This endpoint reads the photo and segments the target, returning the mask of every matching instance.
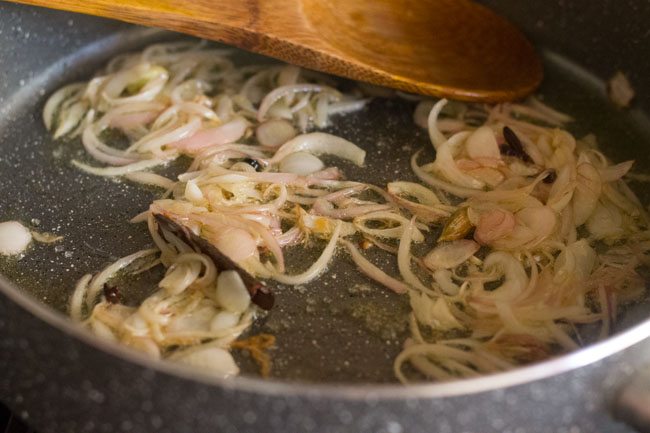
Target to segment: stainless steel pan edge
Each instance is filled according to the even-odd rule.
[[[16,292],[6,281],[2,281],[3,298],[0,302],[0,332],[4,337],[0,343],[0,364],[3,374],[0,380],[0,398],[43,432],[201,432],[205,431],[234,432],[512,432],[630,432],[629,428],[613,420],[608,408],[619,387],[650,361],[650,344],[636,344],[650,329],[647,322],[625,332],[608,341],[564,358],[509,373],[447,385],[422,385],[407,389],[397,386],[308,386],[241,378],[230,381],[211,380],[171,365],[154,364],[137,354],[98,340],[73,326],[60,315]]]
[[[207,381],[170,366],[152,365],[144,359],[122,349],[106,346],[73,327],[60,316],[18,292],[5,280],[0,280],[0,332],[3,337],[0,343],[0,398],[29,419],[43,432],[82,431],[143,431],[177,432],[218,431],[256,432],[349,431],[353,432],[486,431],[540,432],[547,431],[629,431],[611,419],[605,410],[618,386],[650,357],[650,345],[646,339],[650,331],[648,321],[603,343],[562,358],[504,374],[449,385],[426,385],[407,389],[399,387],[370,387],[302,386],[240,378],[229,382]],[[6,20],[36,34],[42,21],[66,26],[70,15],[4,4],[0,8],[0,20]],[[77,34],[67,42],[81,46],[126,27],[120,24],[75,16]],[[20,86],[18,78],[4,78],[0,101]],[[50,58],[55,59],[75,50],[73,44]],[[5,40],[12,41],[8,25],[3,25]],[[42,66],[48,61],[44,55]]]

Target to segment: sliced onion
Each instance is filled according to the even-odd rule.
[[[434,101],[428,99],[424,99],[418,103],[414,111],[413,118],[415,124],[420,127],[424,129],[428,129],[428,118],[434,105]]]
[[[62,110],[59,116],[59,124],[53,135],[53,139],[57,139],[75,130],[83,121],[85,115],[88,110],[88,104],[84,101],[79,101]]]
[[[451,269],[465,262],[477,252],[480,248],[479,244],[471,240],[462,239],[439,245],[427,254],[423,260],[424,264],[432,270],[441,269]]]
[[[202,202],[205,198],[201,189],[197,184],[195,180],[188,180],[185,187],[184,194],[184,198],[188,200],[193,203],[197,203]]]
[[[346,220],[373,212],[385,211],[391,208],[393,206],[386,204],[373,204],[344,207],[335,209],[331,202],[321,198],[319,198],[313,203],[312,212],[318,215],[322,215],[341,220]]]
[[[213,175],[218,176],[211,179],[213,183],[236,183],[248,181],[265,182],[274,183],[291,184],[299,181],[299,176],[292,173],[257,172],[248,172],[223,170],[221,173]],[[207,172],[212,175],[213,173],[210,173],[211,169],[216,167],[210,167]],[[178,176],[181,181],[183,176]]]
[[[259,143],[264,146],[275,148],[285,143],[296,136],[296,132],[292,124],[286,120],[282,119],[271,119],[259,125],[256,130],[256,137]]]
[[[434,169],[449,181],[456,185],[467,188],[480,189],[484,187],[484,183],[466,174],[459,169],[454,158],[454,152],[460,145],[471,133],[464,131],[456,134],[449,139],[439,144],[436,151],[436,158],[433,165]]]
[[[174,104],[181,104],[188,101],[191,101],[200,95],[203,95],[206,91],[210,91],[212,86],[205,82],[197,79],[189,79],[179,84],[171,91],[170,96],[171,99]],[[178,74],[175,79],[175,80],[179,78]]]
[[[156,186],[160,187],[167,190],[173,188],[176,182],[163,176],[154,173],[146,172],[135,172],[124,175],[126,176],[124,177],[134,182],[135,182],[147,185]]]
[[[636,218],[640,216],[646,218],[644,210],[638,199],[622,180],[620,180],[613,183],[605,183],[603,186],[603,195],[607,200],[620,209],[626,214]]]
[[[482,126],[474,131],[467,139],[465,143],[465,148],[469,157],[475,160],[483,158],[487,158],[497,160],[501,160],[501,154],[495,135],[491,128],[487,126]]]
[[[460,329],[464,327],[453,315],[450,311],[446,301],[441,297],[432,298],[425,293],[412,291],[410,293],[410,304],[414,314],[418,321],[435,329],[445,330],[454,329]]]
[[[149,330],[146,322],[144,322],[139,314],[137,314],[136,308],[118,304],[113,304],[106,302],[101,302],[92,309],[91,319],[96,319],[108,327],[114,329],[120,328],[121,325],[125,325],[125,330],[136,335],[147,335]],[[136,330],[132,324],[140,325]],[[84,279],[82,277],[80,284]]]
[[[572,281],[578,284],[582,284],[586,278],[590,275],[597,262],[597,255],[586,239],[582,239],[567,246],[558,256],[554,264],[554,275],[553,279],[556,284],[563,284],[567,282]]]
[[[175,358],[174,360],[182,364],[185,364],[214,376],[221,378],[227,378],[239,374],[239,370],[232,356],[227,350],[216,347],[206,347],[206,348],[195,350],[187,354]]]
[[[240,318],[239,314],[228,311],[221,311],[215,315],[210,324],[210,331],[220,331],[231,328],[237,325]]]
[[[457,296],[461,288],[452,281],[452,272],[447,269],[438,269],[434,271],[433,277],[435,281],[440,287],[443,292],[448,295],[453,296]]]
[[[524,224],[535,233],[538,238],[544,238],[549,236],[553,233],[557,223],[557,215],[549,206],[541,206],[535,207],[525,208],[517,212],[515,215],[518,224]]]
[[[154,359],[159,359],[161,355],[160,349],[155,341],[151,338],[145,337],[127,336],[122,338],[121,342],[126,346],[134,349],[144,353],[150,357]]]
[[[295,152],[288,155],[279,162],[279,169],[281,172],[292,173],[304,176],[317,172],[323,169],[325,165],[318,157],[303,151]]]
[[[234,270],[227,270],[220,273],[217,278],[216,298],[220,305],[224,307],[225,309],[234,313],[242,313],[248,308],[251,302],[250,295],[239,273]]]
[[[577,182],[577,175],[575,165],[572,163],[567,163],[561,167],[557,173],[557,177],[550,190],[546,204],[558,213],[562,211],[571,201]]]
[[[251,104],[259,102],[259,98],[263,96],[260,89],[264,82],[270,82],[282,70],[282,66],[276,66],[268,68],[251,66],[251,72],[253,73],[241,87],[238,96],[246,99]]]
[[[387,185],[387,191],[394,201],[411,212],[418,217],[418,219],[426,223],[434,223],[445,217],[447,217],[453,212],[453,207],[442,205],[434,192],[425,186],[411,182],[392,182]],[[412,198],[418,201],[412,201],[411,198]]]
[[[231,97],[225,94],[223,95],[219,95],[215,100],[215,104],[216,106],[215,111],[218,117],[222,121],[229,121],[234,113],[233,105],[233,101]]]
[[[431,293],[432,291],[423,285],[419,278],[414,274],[411,268],[411,258],[412,256],[410,250],[412,239],[412,234],[415,228],[414,218],[406,227],[400,240],[397,257],[398,259],[398,267],[404,281],[410,286],[425,293]]]
[[[337,90],[327,86],[315,84],[301,83],[303,84],[295,84],[278,87],[264,97],[257,112],[257,120],[261,122],[264,120],[268,111],[275,102],[290,95],[303,92],[326,92],[336,99],[340,99],[341,95]]]
[[[482,296],[501,301],[512,301],[527,288],[528,277],[520,261],[515,258],[512,254],[502,251],[496,251],[489,254],[484,261],[484,270],[494,269],[504,277],[504,282],[498,287],[491,291],[484,291]]]
[[[117,336],[113,332],[109,326],[98,320],[94,320],[89,324],[90,330],[97,336],[104,339],[111,341],[117,342],[118,340]]]
[[[291,275],[275,273],[271,277],[280,283],[293,285],[306,284],[319,276],[324,271],[334,254],[341,231],[342,224],[339,220],[326,247],[321,254],[317,261],[312,264],[305,272],[297,275]]]
[[[322,94],[315,97],[316,103],[315,114],[313,118],[314,123],[317,128],[325,128],[327,125],[329,100],[328,95]]]
[[[188,153],[194,154],[202,150],[207,147],[212,146],[221,145],[229,143],[234,143],[244,136],[248,127],[248,123],[245,119],[238,117],[225,124],[213,128],[201,130],[188,137],[172,143],[171,142],[170,146]]]
[[[138,155],[130,155],[125,152],[110,147],[100,141],[94,130],[94,125],[89,125],[83,129],[82,140],[85,150],[98,161],[113,165],[125,165],[133,163],[141,159]]]
[[[99,293],[103,288],[104,284],[119,271],[140,259],[156,253],[160,250],[157,249],[144,249],[122,258],[113,263],[105,268],[99,273],[93,277],[92,281],[90,281],[86,297],[86,305],[89,310],[94,303]]]
[[[621,71],[617,71],[611,79],[607,82],[608,95],[611,101],[619,107],[623,108],[628,107],[635,96],[635,92],[628,78]]]
[[[126,132],[135,128],[147,125],[155,120],[160,113],[156,111],[142,111],[140,112],[131,113],[113,117],[110,122],[110,126]]]
[[[292,65],[285,65],[281,70],[278,75],[277,81],[280,86],[284,86],[296,84],[300,75],[301,71],[299,67]]]
[[[210,104],[206,103],[188,102],[184,102],[177,105],[178,111],[192,115],[197,115],[207,120],[214,121],[222,120],[217,114],[217,113],[204,104]]]
[[[196,117],[192,117],[189,122],[178,125],[174,127],[157,130],[143,137],[128,148],[127,152],[137,151],[141,153],[150,152],[154,154],[159,154],[164,146],[169,146],[173,148],[174,144],[186,138],[194,135],[202,126],[202,122],[200,118]],[[162,115],[158,117],[157,121],[161,119]]]
[[[622,235],[624,232],[622,224],[623,223],[621,214],[615,206],[603,204],[599,202],[595,209],[586,222],[587,228],[593,237],[597,239],[615,239]]]
[[[39,232],[32,230],[31,233],[33,238],[36,242],[48,244],[57,242],[63,240],[64,237],[60,235],[56,235],[52,233],[43,232]]]
[[[240,263],[249,257],[257,255],[257,244],[255,240],[248,231],[238,228],[229,227],[219,231],[209,238],[215,246],[224,254],[237,263]]]
[[[43,110],[43,120],[47,130],[51,130],[55,124],[55,115],[64,101],[71,98],[78,98],[86,87],[86,83],[73,83],[61,88],[51,95],[48,99]]]
[[[395,279],[384,272],[365,258],[353,244],[346,240],[340,240],[348,249],[353,260],[360,270],[369,277],[388,288],[399,294],[406,293],[408,290],[408,286],[402,282]]]
[[[476,226],[474,237],[476,241],[483,245],[489,245],[495,241],[504,238],[512,233],[516,224],[516,220],[513,214],[507,210],[503,209],[494,209],[480,213]]]
[[[359,231],[375,237],[400,239],[403,235],[404,231],[409,224],[409,220],[400,214],[393,212],[380,210],[367,213],[363,215],[356,217],[353,222]],[[394,227],[378,228],[372,228],[367,226],[368,221],[380,221],[388,223],[398,224]],[[412,239],[415,243],[424,241],[424,236],[417,227],[413,227]]]
[[[341,237],[346,237],[354,234],[358,231],[351,223],[326,217],[306,213],[304,209],[300,209],[299,225],[301,230],[321,238],[327,239],[331,238],[337,223],[341,223]]]
[[[71,163],[83,171],[94,175],[111,177],[125,175],[131,173],[140,171],[158,166],[166,163],[167,161],[155,159],[147,159],[129,164],[119,167],[93,167],[75,160]]]
[[[301,97],[298,101],[285,111],[286,119],[292,119],[294,113],[310,111],[311,109],[309,105],[311,98],[311,94],[307,93]],[[274,110],[276,107],[280,108],[280,103],[271,109],[269,113],[277,116]],[[293,97],[293,95],[286,97],[288,98]]]
[[[163,289],[170,295],[176,295],[182,292],[194,282],[198,277],[201,270],[201,266],[199,262],[190,262],[192,263],[178,264],[173,264],[168,268],[165,277],[158,283],[159,287]]]
[[[359,166],[363,166],[366,152],[354,144],[342,138],[326,133],[317,132],[299,135],[282,145],[271,159],[271,163],[278,163],[288,155],[295,152],[302,151],[308,152],[316,155],[329,154],[337,156],[341,158],[349,160]]]
[[[430,112],[427,120],[427,124],[429,135],[431,142],[436,150],[445,142],[447,141],[446,137],[440,132],[437,126],[437,122],[439,115],[441,111],[448,102],[446,99],[441,99],[434,105]]]
[[[327,109],[327,115],[342,114],[346,114],[358,111],[362,109],[369,103],[370,99],[358,99],[360,100],[343,101],[330,103]]]
[[[164,68],[146,63],[141,63],[130,69],[119,72],[105,83],[102,96],[110,105],[119,105],[137,102],[151,101],[160,93],[169,78],[169,74]],[[136,84],[141,81],[144,82],[139,91],[135,94],[128,96],[121,96],[124,90],[131,85]]]
[[[159,114],[165,109],[165,105],[159,102],[154,101],[150,102],[143,102],[124,105],[113,108],[104,114],[99,121],[99,130],[108,127],[118,128],[123,130],[130,129],[136,126],[143,125],[149,123],[148,119],[139,122],[131,121],[133,115],[140,115],[145,114],[147,117],[153,114]]]
[[[111,76],[106,75],[100,76],[94,78],[89,81],[84,92],[83,98],[88,99],[93,105],[97,105],[99,100],[100,96],[99,92],[110,77]]]
[[[30,230],[17,221],[8,221],[0,223],[0,254],[5,255],[16,255],[22,253],[32,241],[32,235]]]
[[[599,171],[601,177],[604,182],[610,182],[615,181],[620,179],[628,173],[633,165],[635,161],[631,160],[622,163],[602,168]]]
[[[441,179],[425,171],[422,167],[417,164],[417,159],[422,150],[422,148],[411,157],[411,167],[418,178],[427,184],[463,198],[471,197],[477,195],[482,192],[479,190],[458,186]]]
[[[417,183],[400,181],[401,182],[392,182],[387,184],[387,189],[390,194],[397,195],[404,195],[411,196],[417,199],[418,203],[426,205],[436,205],[440,204],[440,201],[433,191]]]

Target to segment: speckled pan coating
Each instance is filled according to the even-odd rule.
[[[623,322],[634,329],[620,332],[606,342],[565,357],[514,372],[463,383],[405,388],[394,385],[307,385],[243,378],[228,382],[211,381],[171,366],[152,365],[132,353],[106,346],[73,327],[57,310],[63,309],[71,280],[148,242],[142,229],[122,224],[140,206],[155,196],[155,192],[85,176],[71,169],[67,161],[73,151],[46,138],[39,116],[46,94],[65,82],[85,78],[112,54],[167,36],[109,21],[0,3],[0,219],[19,218],[41,230],[61,232],[67,236],[61,247],[35,247],[24,261],[3,268],[2,272],[32,295],[28,298],[0,276],[0,399],[44,433],[81,432],[283,432],[411,432],[532,432],[630,432],[628,428],[613,420],[608,411],[618,389],[639,368],[650,363],[650,322],[644,321],[650,306],[646,302],[631,309]],[[591,112],[583,128],[599,132],[609,153],[617,150],[617,158],[636,158],[642,168],[650,167],[650,139],[643,110],[650,107],[650,64],[648,60],[650,8],[643,1],[601,1],[597,9],[588,1],[558,2],[487,1],[524,27],[535,40],[575,60],[602,79],[621,69],[627,72],[639,94],[636,110],[624,116],[603,104],[602,83],[565,77],[564,62],[549,54],[549,81],[542,90],[549,101],[576,114]],[[374,343],[362,349],[339,347],[348,356],[333,356],[331,360],[295,350],[280,364],[279,372],[293,380],[361,382],[390,380],[390,354]],[[421,134],[408,138],[390,132],[411,125],[407,104],[374,105],[369,112],[340,125],[340,133],[375,149],[369,164],[401,171],[405,145],[409,153],[427,140]],[[324,333],[323,314],[306,311],[304,298],[283,290],[278,312],[294,318],[287,325],[311,327],[327,347],[351,335]],[[329,279],[314,288],[331,295],[335,303],[352,302],[342,297],[341,284]],[[357,355],[359,365],[366,361],[365,357],[380,360],[341,371],[343,362]],[[306,332],[284,331],[287,338],[306,339]],[[325,295],[313,295],[315,307],[326,305]],[[340,268],[339,281],[352,270]],[[100,200],[77,199],[92,194]]]

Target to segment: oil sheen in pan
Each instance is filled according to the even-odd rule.
[[[137,30],[98,41],[80,50],[45,72],[26,81],[18,93],[14,94],[0,123],[0,220],[18,219],[40,231],[52,231],[65,237],[57,246],[33,245],[21,259],[0,260],[0,272],[36,298],[63,312],[75,282],[84,273],[97,271],[110,262],[150,243],[145,226],[129,224],[128,220],[147,206],[161,192],[132,184],[83,174],[69,164],[71,157],[84,157],[80,142],[53,141],[42,126],[41,111],[47,96],[61,84],[87,78],[112,55],[141,47],[155,40],[177,38],[172,35],[146,30]],[[272,332],[277,338],[278,349],[273,352],[273,376],[293,380],[317,382],[395,382],[391,364],[406,336],[407,300],[377,286],[355,271],[354,266],[342,253],[329,272],[313,283],[295,288],[276,285],[276,306],[266,319],[255,325],[255,331]],[[617,110],[607,102],[604,83],[564,58],[549,52],[544,54],[546,79],[539,93],[550,105],[579,119],[569,128],[577,136],[595,132],[604,152],[618,161],[636,159],[635,172],[646,172],[650,167],[650,124],[642,112]],[[354,142],[367,150],[367,169],[355,170],[345,164],[337,164],[351,177],[359,175],[362,180],[384,186],[390,180],[414,180],[408,159],[418,148],[431,148],[426,132],[417,128],[412,119],[414,104],[407,101],[376,99],[363,111],[336,118],[330,131]],[[642,305],[628,309],[620,326],[630,326],[645,317]],[[142,295],[143,287],[156,281],[155,276],[144,276],[133,285],[133,301]],[[232,57],[241,64],[268,60],[239,52]],[[632,183],[644,204],[650,202],[650,194],[639,183]],[[239,357],[244,371],[255,375],[256,367],[249,359]],[[185,161],[179,161],[164,170],[172,175]],[[306,253],[294,250],[288,253],[289,261]]]

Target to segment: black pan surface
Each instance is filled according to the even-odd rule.
[[[16,295],[6,282],[0,281],[7,296],[0,298],[0,368],[0,399],[45,432],[80,431],[151,431],[177,433],[205,431],[270,432],[306,431],[438,432],[630,432],[627,428],[611,420],[606,410],[618,387],[638,367],[650,361],[650,345],[641,342],[627,349],[629,342],[640,342],[647,333],[649,302],[645,301],[627,310],[612,341],[550,363],[499,376],[504,387],[488,379],[455,386],[402,388],[370,387],[367,383],[394,382],[390,366],[403,338],[403,303],[382,289],[361,290],[355,285],[372,286],[366,279],[351,280],[352,267],[342,259],[330,273],[303,291],[277,286],[277,307],[261,326],[277,335],[279,348],[274,354],[274,374],[279,381],[264,382],[243,378],[227,383],[214,383],[167,368],[155,368],[134,357],[102,348],[59,323],[76,278],[149,243],[145,228],[125,222],[159,194],[156,190],[84,175],[69,165],[70,158],[82,154],[79,143],[53,142],[46,133],[39,115],[48,94],[65,83],[87,78],[111,56],[171,36],[110,21],[0,3],[0,220],[18,219],[40,230],[62,234],[66,239],[57,246],[36,245],[21,260],[1,260],[0,274],[38,302],[56,312],[56,317]],[[546,79],[540,91],[546,102],[580,119],[572,128],[575,134],[596,133],[605,152],[618,161],[637,159],[634,171],[647,174],[650,164],[650,124],[645,113],[650,105],[648,12],[646,2],[602,0],[596,9],[590,1],[527,2],[485,1],[524,27],[544,51]],[[408,179],[408,155],[429,141],[411,122],[411,102],[376,100],[366,111],[337,120],[333,131],[369,149],[369,170],[363,175],[380,185],[395,177]],[[626,71],[639,94],[632,110],[617,110],[606,99],[604,81],[618,70]],[[344,387],[290,385],[294,382],[345,382],[359,385]],[[632,185],[645,203],[650,203],[650,193],[644,183]],[[623,330],[638,324],[633,335]],[[250,61],[252,57],[242,54],[240,61]]]
[[[64,240],[54,245],[35,245],[20,259],[0,260],[0,272],[37,298],[65,314],[67,302],[76,281],[85,273],[94,273],[118,258],[151,244],[144,224],[128,224],[129,218],[146,209],[151,200],[161,196],[161,191],[122,181],[86,175],[70,165],[70,159],[77,158],[88,160],[79,141],[52,140],[42,124],[41,111],[47,96],[63,84],[90,77],[96,68],[115,54],[140,48],[154,41],[179,39],[179,35],[143,29],[126,29],[72,50],[44,72],[27,71],[19,82],[20,88],[4,106],[5,113],[0,121],[1,147],[0,194],[3,198],[0,220],[17,219],[38,230],[62,235]],[[358,273],[345,254],[340,254],[327,274],[310,284],[296,288],[275,285],[277,305],[263,322],[254,329],[276,335],[273,376],[284,379],[317,382],[393,382],[392,363],[407,335],[408,300],[379,287]],[[547,49],[544,53],[546,79],[539,93],[545,102],[577,118],[570,130],[578,137],[595,132],[604,151],[618,161],[636,159],[635,172],[643,172],[650,168],[650,155],[642,150],[650,143],[650,125],[642,112],[616,109],[606,98],[603,83],[569,60]],[[391,180],[414,180],[408,159],[419,148],[431,149],[427,134],[412,122],[414,103],[401,99],[380,99],[359,113],[336,117],[329,131],[361,145],[368,152],[367,167],[360,171],[339,161],[332,161],[343,168],[349,177],[383,186]],[[159,269],[134,286],[132,299],[137,300],[159,275]],[[238,50],[232,57],[239,64],[270,61]],[[289,262],[300,263],[310,252],[295,250],[289,254]],[[163,170],[169,174],[179,171],[186,162],[181,161]],[[642,200],[647,203],[650,196],[641,184],[635,184]],[[240,361],[251,375],[256,373],[256,366],[244,358]],[[17,36],[28,37],[16,27]]]

